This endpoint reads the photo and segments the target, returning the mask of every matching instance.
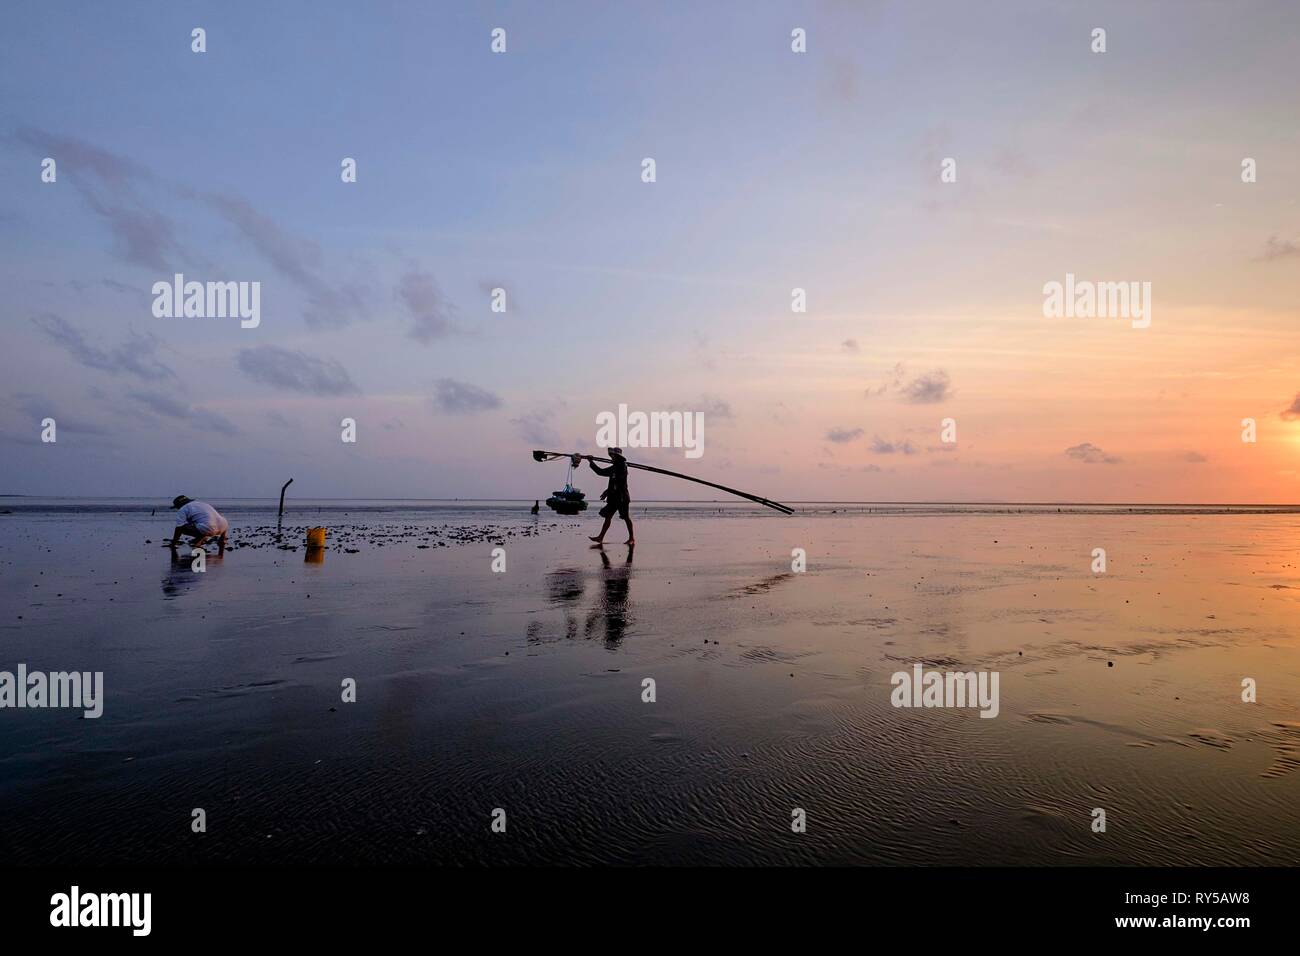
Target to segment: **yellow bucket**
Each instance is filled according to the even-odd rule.
[[[306,543],[307,548],[312,549],[325,548],[326,528],[322,527],[308,528]]]

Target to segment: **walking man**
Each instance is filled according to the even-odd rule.
[[[585,455],[592,470],[597,474],[609,478],[608,486],[601,496],[606,502],[598,513],[604,518],[604,523],[599,534],[589,538],[599,546],[603,544],[603,539],[609,528],[615,514],[622,518],[627,528],[629,537],[626,543],[630,546],[635,545],[633,524],[629,514],[630,498],[628,490],[628,470],[626,461],[620,448],[615,447],[608,450],[612,462],[609,467],[603,468],[596,465],[591,455]]]

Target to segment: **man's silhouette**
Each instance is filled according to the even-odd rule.
[[[600,497],[607,502],[598,513],[605,519],[600,534],[589,539],[601,546],[615,514],[619,515],[627,526],[629,537],[626,544],[635,545],[633,525],[629,515],[630,498],[627,485],[628,473],[626,461],[620,448],[609,448],[609,454],[613,463],[607,468],[598,467],[590,455],[585,456],[592,470],[597,474],[609,478],[607,489]]]

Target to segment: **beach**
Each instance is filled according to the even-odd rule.
[[[161,502],[5,499],[0,524],[0,669],[103,671],[103,715],[93,720],[72,709],[0,710],[0,849],[12,863],[851,864],[918,865],[1295,865],[1300,862],[1300,569],[1300,514],[1084,507],[798,505],[790,518],[745,504],[635,504],[638,546],[629,553],[616,523],[603,551],[588,547],[599,518],[527,514],[528,502],[326,502],[291,505],[277,544],[275,501],[214,502],[231,521],[231,549],[197,573],[162,547],[173,515]],[[922,667],[999,673],[999,713],[891,706],[891,674]],[[307,527],[326,526],[328,549],[309,563],[302,539]],[[1256,681],[1258,700],[1242,702],[1242,679]],[[807,832],[791,832],[793,810],[805,810]],[[806,552],[806,572],[792,571],[792,549]],[[1106,549],[1106,571],[1093,571],[1095,548]],[[1105,809],[1106,831],[1093,830],[1095,809]],[[492,831],[494,810],[504,810],[505,832]],[[355,703],[341,699],[347,679],[355,681]],[[201,807],[207,831],[191,829]]]

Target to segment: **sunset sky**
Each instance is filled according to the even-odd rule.
[[[299,497],[545,498],[564,470],[531,462],[532,447],[595,452],[596,414],[618,408],[705,412],[704,457],[629,449],[628,456],[782,499],[1241,502],[1300,501],[1300,104],[1293,78],[1300,51],[1300,6],[1293,2],[1007,3],[565,3],[551,4],[77,3],[10,6],[0,17],[0,263],[5,348],[0,353],[0,493],[210,498],[273,496],[289,476]],[[150,288],[182,271],[187,279],[261,282],[261,326],[220,318],[154,318]],[[1152,283],[1151,328],[1112,318],[1044,318],[1043,285],[1065,278]],[[632,498],[699,497],[691,486],[637,476]],[[341,418],[357,419],[357,444],[340,442]],[[956,446],[940,443],[941,419],[957,420]],[[191,53],[191,28],[207,29],[207,53]],[[507,289],[508,312],[490,311],[491,288]],[[358,182],[340,182],[342,158],[357,159]],[[57,419],[58,442],[40,442],[42,418]],[[957,160],[957,183],[939,182],[944,157]],[[507,53],[490,52],[492,28],[506,29]],[[790,51],[793,28],[807,30],[807,54]],[[790,311],[794,287],[807,289],[807,313]],[[1107,30],[1107,52],[1090,52],[1093,28]],[[44,157],[57,160],[57,183],[40,181]],[[656,159],[657,182],[641,182],[642,158]],[[1257,161],[1258,182],[1242,183],[1244,157]],[[1246,417],[1258,421],[1258,442],[1240,440]]]

